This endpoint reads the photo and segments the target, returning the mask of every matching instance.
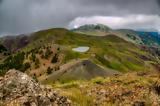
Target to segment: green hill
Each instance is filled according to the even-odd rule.
[[[144,43],[140,37],[139,36],[137,32],[133,30],[127,29],[120,29],[112,31],[113,34],[115,34],[124,39],[127,41],[137,44],[144,44]]]
[[[47,76],[59,70],[61,66],[73,60],[78,59],[87,59],[100,66],[123,73],[131,71],[150,71],[157,70],[158,63],[159,61],[157,56],[151,53],[144,50],[139,46],[129,42],[114,34],[109,34],[106,36],[92,36],[84,34],[76,33],[65,29],[59,28],[44,30],[33,33],[29,35],[19,36],[13,38],[1,40],[1,44],[12,51],[12,55],[7,56],[1,60],[0,68],[2,76],[8,69],[14,68],[21,71],[25,72],[34,77],[38,79],[43,76]],[[82,46],[89,47],[89,51],[82,53],[71,50],[76,47],[80,47]],[[87,68],[86,71],[91,72]],[[5,45],[9,44],[13,46]],[[21,46],[20,44],[25,44]]]
[[[104,68],[98,65],[97,65],[90,60],[75,60],[73,61],[68,63],[62,66],[60,70],[46,77],[43,77],[42,75],[42,80],[40,77],[40,79],[43,83],[47,83],[55,81],[63,82],[67,82],[77,80],[89,80],[96,77],[100,77],[101,75],[101,77],[112,76],[116,74],[120,74],[119,72]]]
[[[79,33],[81,33],[94,36],[107,36],[109,34],[113,34],[127,41],[137,44],[143,44],[143,43],[142,39],[141,39],[136,31],[128,29],[122,29],[114,30],[106,26],[101,24],[94,25],[90,24],[92,25],[88,25],[80,26],[79,28],[71,30],[71,31]]]

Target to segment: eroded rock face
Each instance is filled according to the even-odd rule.
[[[1,77],[0,84],[0,101],[1,99],[0,105],[9,106],[13,106],[17,105],[24,106],[70,106],[71,104],[69,100],[65,97],[61,96],[57,96],[59,95],[50,87],[48,87],[42,86],[30,77],[25,74],[15,70],[11,70],[6,73],[6,74],[2,79]]]

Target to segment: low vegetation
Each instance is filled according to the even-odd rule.
[[[24,71],[25,67],[26,69],[26,64],[23,63],[25,58],[25,53],[24,52],[20,52],[12,56],[10,56],[4,60],[3,64],[0,64],[1,69],[2,71],[6,71],[10,69],[15,69],[19,70]]]
[[[53,84],[53,88],[58,90],[61,94],[70,98],[76,105],[85,106],[92,106],[96,105],[101,106],[111,106],[118,105],[127,106],[125,105],[132,106],[136,105],[135,106],[142,104],[149,106],[154,105],[158,105],[160,104],[159,99],[159,86],[154,84],[159,79],[157,75],[148,73],[142,74],[138,72],[139,73],[130,73],[118,76],[103,78],[100,77],[92,79],[91,81],[77,81],[62,83],[58,83],[58,82]]]
[[[58,61],[58,56],[59,55],[55,54],[52,59],[51,62],[52,63],[57,63]]]

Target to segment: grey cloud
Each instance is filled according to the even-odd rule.
[[[4,0],[0,0],[0,34],[6,33],[7,34],[11,34],[24,33],[31,32],[37,30],[53,27],[68,27],[68,24],[73,20],[78,17],[89,16],[121,16],[131,14],[159,14],[159,8],[158,4],[160,0]]]
[[[137,13],[151,14],[155,14],[159,13],[158,5],[157,4],[156,0],[85,0],[87,1],[81,0],[82,1],[77,2],[86,6],[89,6],[94,8],[96,6],[102,7],[102,6],[104,7],[100,9],[110,9],[111,12],[117,14],[118,11],[121,11],[126,12],[123,14],[129,13],[133,13],[137,14],[135,13],[139,14]],[[112,9],[116,9],[116,11],[112,11]],[[108,7],[112,7],[113,8],[108,8]]]
[[[160,0],[157,0],[157,4],[159,5],[160,8]]]
[[[70,27],[76,27],[81,26],[87,24],[96,24],[98,23],[103,24],[115,29],[120,28],[130,28],[135,29],[144,28],[151,29],[155,29],[160,31],[160,17],[157,15],[129,15],[127,16],[100,16],[84,17],[79,17],[74,20],[70,23]]]
[[[2,4],[3,0],[0,0],[0,6]]]

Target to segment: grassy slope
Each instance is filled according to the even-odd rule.
[[[95,59],[97,60],[104,65],[110,68],[118,70],[123,72],[131,70],[133,71],[136,70],[144,70],[145,63],[142,58],[141,60],[139,57],[140,56],[147,56],[148,58],[149,54],[146,52],[142,51],[136,46],[118,37],[113,35],[109,35],[104,37],[95,37],[83,35],[73,33],[69,32],[68,36],[65,36],[65,38],[58,41],[57,42],[57,43],[62,45],[77,46],[87,46],[91,47],[90,51],[86,54],[84,55],[89,56],[92,54],[96,54]],[[67,55],[67,57],[71,55],[76,56],[72,58],[77,58],[81,56],[81,54],[73,55],[76,53],[72,52],[68,52]],[[106,60],[104,57],[104,55],[108,57]],[[89,42],[88,40],[89,38]]]
[[[115,30],[111,32],[114,34],[115,34],[124,39],[127,41],[132,42],[136,44],[143,44],[143,42],[141,38],[139,36],[137,32],[133,30],[123,29],[118,29],[120,30]]]
[[[62,82],[70,82],[76,80],[89,80],[96,77],[101,76],[101,77],[112,76],[116,74],[120,74],[119,72],[99,66],[89,60],[85,60],[86,59],[82,60],[74,60],[62,66],[60,70],[53,73],[47,76],[46,79],[42,79],[45,77],[42,77],[39,79],[41,82],[46,84],[47,83],[52,83],[57,81]]]
[[[34,33],[30,34],[32,35],[28,37],[30,43],[24,48],[22,50],[26,52],[27,52],[33,49],[38,48],[44,45],[52,45],[56,43],[57,44],[62,48],[60,52],[65,56],[62,60],[62,64],[63,64],[73,59],[82,58],[89,58],[94,62],[100,65],[122,72],[135,71],[144,71],[153,70],[150,64],[149,64],[151,59],[152,60],[154,60],[154,56],[153,58],[148,52],[142,51],[139,47],[120,38],[114,35],[109,35],[101,37],[93,36],[89,36],[84,34],[80,34],[68,31],[68,30],[60,28],[55,28],[57,29],[50,29],[41,31]],[[89,46],[90,50],[86,53],[81,53],[73,52],[71,48],[76,47],[78,46]],[[140,57],[148,57],[150,60],[145,60]],[[152,61],[152,63],[156,63],[156,61]]]
[[[67,96],[70,98],[75,105],[86,106],[92,106],[96,104],[99,106],[115,106],[119,105],[126,106],[130,106],[144,104],[147,106],[155,105],[159,105],[160,104],[158,95],[154,90],[155,85],[153,84],[157,81],[158,77],[157,75],[149,74],[130,73],[120,76],[103,78],[99,77],[91,80],[92,81],[75,81],[67,83],[58,83],[53,84],[53,88],[58,90],[62,95]]]
[[[142,71],[155,70],[149,63],[156,63],[156,61],[152,55],[147,52],[143,51],[137,46],[122,39],[114,35],[110,35],[102,37],[90,36],[82,34],[74,33],[64,29],[50,29],[48,30],[40,31],[32,34],[29,38],[30,43],[26,47],[21,50],[27,52],[33,49],[38,48],[45,45],[49,45],[58,44],[61,48],[60,53],[64,55],[64,58],[62,58],[62,65],[74,59],[81,58],[88,58],[95,63],[121,72],[136,71]],[[69,97],[76,105],[87,106],[92,106],[97,103],[99,105],[105,106],[110,104],[111,105],[116,105],[120,103],[123,105],[128,105],[125,103],[134,103],[137,101],[145,101],[146,104],[151,105],[153,102],[158,103],[157,99],[157,95],[152,92],[148,97],[148,90],[158,76],[138,76],[135,74],[126,74],[126,75],[114,77],[104,78],[97,78],[90,81],[79,81],[60,83],[58,82],[53,85],[54,89],[57,89],[61,94]],[[86,53],[82,53],[72,52],[72,48],[79,46],[89,46],[90,50]],[[146,60],[140,57],[146,57],[150,59]],[[98,99],[100,95],[100,100]],[[124,100],[124,98],[128,98]]]
[[[86,32],[82,31],[84,32],[79,31],[75,31],[73,32],[84,34],[95,36],[106,36],[104,35],[108,34],[108,32],[100,31],[84,31]]]
[[[106,26],[101,24],[96,24],[98,25],[85,25],[80,27],[76,29],[70,30],[77,33],[88,34],[86,35],[97,36],[105,36],[109,34],[114,34],[119,37],[120,37],[125,40],[136,44],[143,44],[143,43],[142,39],[141,39],[136,31],[128,29],[123,29],[113,30]]]

